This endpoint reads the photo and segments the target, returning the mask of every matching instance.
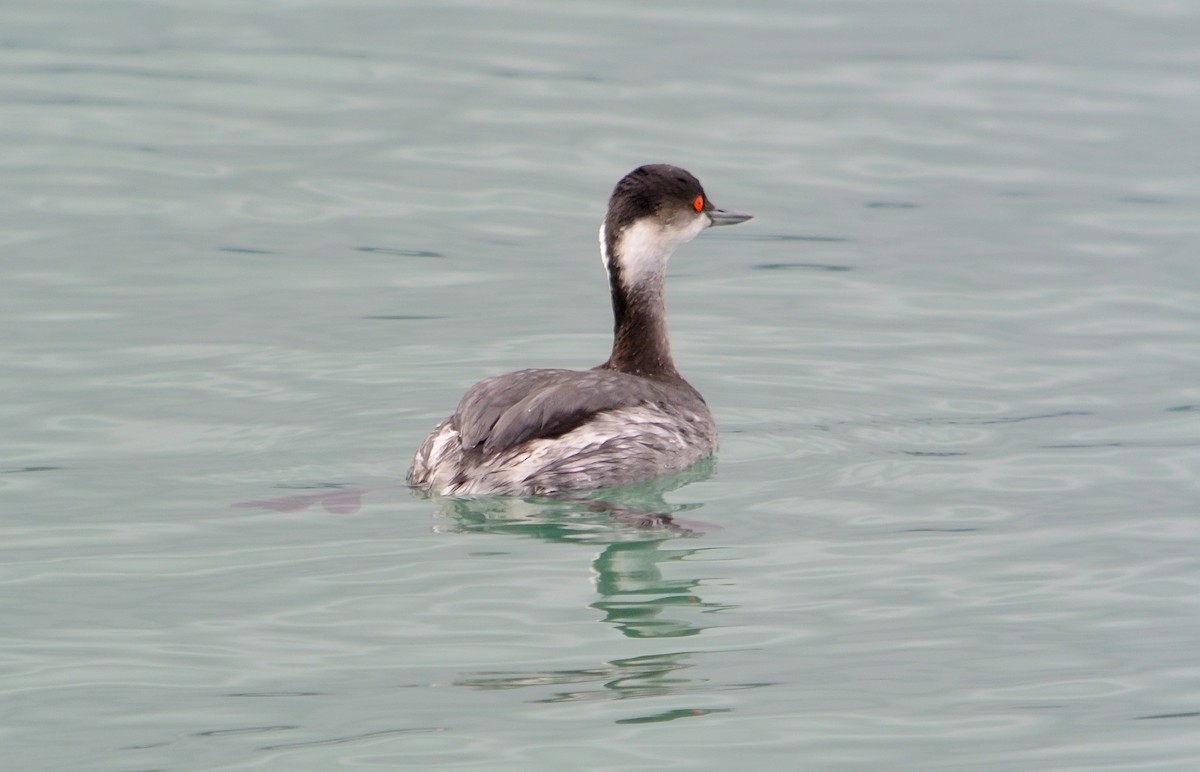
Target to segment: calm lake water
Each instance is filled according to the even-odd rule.
[[[0,8],[0,609],[0,743],[11,770],[647,769],[1194,770],[1200,764],[1200,4],[1186,0],[642,3],[149,0],[102,3],[64,0]],[[678,365],[714,406],[723,439],[715,467],[606,495],[626,507],[673,515],[672,527],[631,528],[580,502],[424,499],[402,486],[412,449],[476,379],[525,366],[588,367],[606,358],[611,320],[595,235],[611,185],[634,165],[665,160],[693,170],[718,205],[755,212],[751,223],[702,235],[674,258],[668,299]]]

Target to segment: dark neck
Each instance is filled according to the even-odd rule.
[[[614,321],[614,341],[611,356],[601,367],[659,380],[673,380],[681,378],[672,360],[665,318],[665,305],[662,274],[655,276],[633,289],[623,287],[619,271],[613,270],[610,276]]]

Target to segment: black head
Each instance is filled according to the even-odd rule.
[[[611,229],[625,226],[644,217],[652,217],[669,222],[683,215],[694,217],[697,212],[712,208],[698,179],[682,168],[664,164],[653,164],[639,167],[628,174],[617,183],[610,199],[606,223]]]
[[[615,245],[626,228],[638,221],[649,219],[662,228],[690,232],[685,240],[706,227],[739,223],[749,219],[752,215],[717,209],[709,199],[697,178],[685,169],[667,164],[651,164],[636,168],[619,181],[613,190],[604,224],[606,254],[615,254]]]

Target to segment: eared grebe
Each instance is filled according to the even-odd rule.
[[[528,369],[484,379],[466,392],[453,415],[438,424],[417,450],[406,478],[410,485],[442,495],[473,494],[540,495],[621,485],[681,471],[714,452],[717,434],[713,417],[703,398],[677,371],[671,356],[665,319],[664,278],[668,260],[675,249],[709,226],[735,224],[751,219],[751,214],[715,209],[693,174],[671,165],[646,165],[632,171],[615,186],[600,233],[601,256],[609,279],[615,323],[614,342],[609,360],[590,370]]]

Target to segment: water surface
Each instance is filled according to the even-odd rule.
[[[879,1],[646,4],[322,2],[67,2],[0,9],[0,385],[0,575],[5,623],[0,642],[0,733],[12,768],[121,770],[402,768],[559,769],[771,768],[870,769],[1193,769],[1200,761],[1200,483],[1200,171],[1191,156],[1200,115],[1200,8],[1171,0],[892,4]],[[677,361],[714,408],[723,435],[716,466],[585,502],[423,499],[401,485],[411,449],[474,380],[521,366],[592,366],[606,357],[610,321],[595,235],[610,186],[634,165],[661,160],[694,170],[718,205],[755,212],[747,225],[704,234],[674,259],[668,299]]]

